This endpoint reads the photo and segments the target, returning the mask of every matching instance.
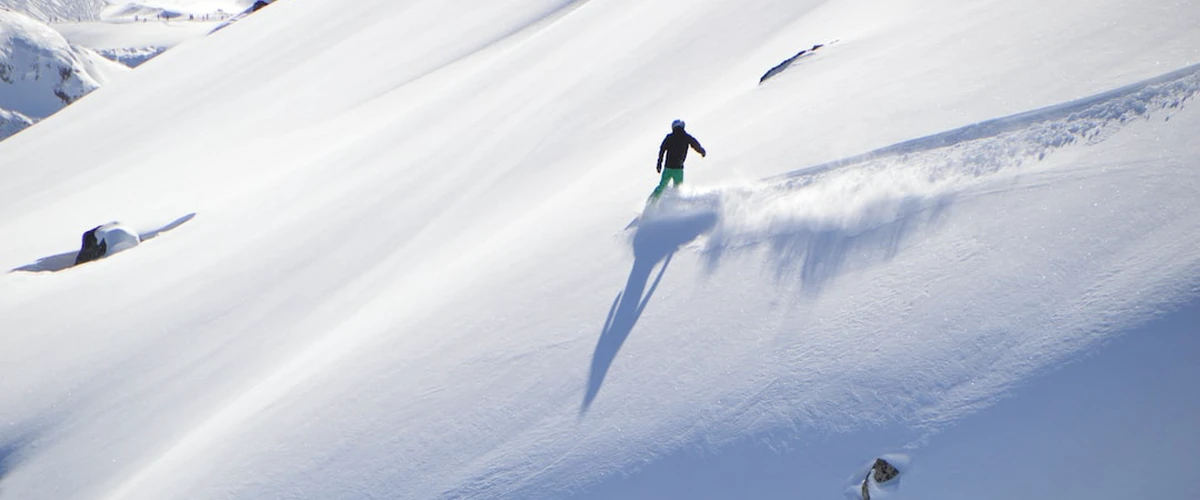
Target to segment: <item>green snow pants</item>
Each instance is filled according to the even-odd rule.
[[[684,170],[681,168],[664,168],[662,171],[661,179],[659,184],[650,197],[651,201],[654,201],[658,199],[666,188],[669,182],[673,183],[673,187],[677,187],[683,183],[684,177]]]

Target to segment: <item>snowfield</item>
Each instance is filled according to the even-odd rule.
[[[872,499],[1155,498],[1178,494],[1200,439],[1200,364],[1200,111],[1200,4],[1098,0],[988,2],[851,0],[767,2],[696,0],[687,6],[631,1],[496,0],[485,2],[283,0],[197,43],[187,43],[0,145],[0,267],[0,398],[0,499],[329,498],[854,498],[873,459],[885,455],[902,470],[898,482],[873,488]],[[689,156],[686,185],[647,210],[656,148],[674,118],[682,118],[710,154]],[[105,259],[71,267],[81,232],[113,219],[128,224],[144,243]],[[830,44],[759,85],[762,73],[815,42]]]

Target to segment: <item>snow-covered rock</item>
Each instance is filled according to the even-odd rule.
[[[137,47],[110,49],[97,49],[97,53],[108,59],[125,65],[129,67],[136,67],[157,56],[166,51],[168,47],[161,47],[151,46],[149,47]]]
[[[33,124],[33,120],[26,116],[20,113],[0,108],[0,140],[11,136]]]
[[[79,264],[115,254],[134,247],[141,243],[141,239],[136,231],[115,221],[94,228],[85,232],[82,237],[81,249],[77,255],[75,263]]]
[[[0,10],[0,140],[76,101],[128,69],[109,60],[88,49],[72,45],[60,34],[45,24],[23,14],[8,10]]]

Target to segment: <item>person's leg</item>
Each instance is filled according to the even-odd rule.
[[[663,169],[661,176],[660,182],[650,197],[651,200],[657,200],[670,182],[673,180],[671,173],[673,169]]]
[[[684,179],[684,169],[671,169],[672,173],[672,187],[676,188],[682,184]]]

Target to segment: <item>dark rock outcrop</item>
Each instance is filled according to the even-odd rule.
[[[882,458],[877,458],[875,462],[864,478],[861,488],[861,495],[863,500],[870,500],[870,484],[873,477],[875,484],[882,484],[896,478],[899,474],[899,470],[894,466]]]
[[[89,230],[83,234],[81,249],[77,255],[76,260],[76,265],[99,259],[134,247],[140,244],[141,238],[136,232],[118,222],[114,221]]]
[[[107,246],[106,242],[97,238],[95,233],[103,226],[98,226],[83,233],[81,248],[75,260],[76,265],[95,260],[105,256],[107,252]]]
[[[875,483],[883,483],[895,478],[899,475],[899,471],[892,464],[880,458],[876,460],[876,461],[872,469],[874,474]]]
[[[787,69],[792,64],[799,59],[810,55],[820,48],[824,47],[824,44],[814,44],[811,48],[803,50],[774,67],[769,70],[760,78],[760,84],[772,77]]]

